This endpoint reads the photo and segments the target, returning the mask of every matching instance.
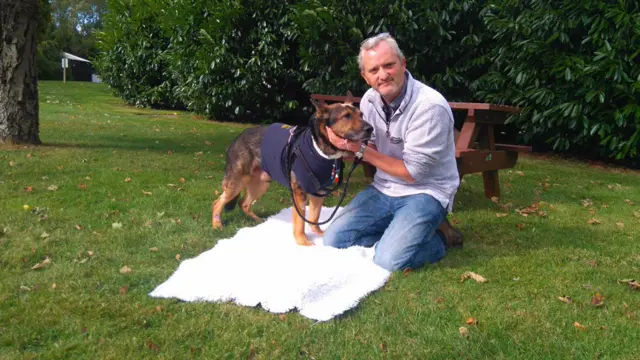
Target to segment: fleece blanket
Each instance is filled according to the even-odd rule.
[[[239,305],[253,307],[259,305],[268,312],[281,313],[296,310],[303,316],[320,321],[326,321],[354,307],[368,294],[382,287],[391,274],[373,262],[374,248],[354,247],[346,249],[337,249],[323,245],[322,238],[315,235],[306,226],[308,238],[317,245],[308,247],[296,245],[292,233],[292,208],[287,208],[256,226],[240,229],[233,238],[220,240],[213,248],[194,258],[182,261],[178,268],[169,278],[150,293],[151,298],[175,298],[185,301],[233,302]],[[329,217],[334,208],[323,207],[319,221],[323,221]]]

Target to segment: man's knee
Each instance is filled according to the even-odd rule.
[[[337,248],[345,248],[349,246],[344,236],[343,232],[339,227],[332,224],[332,226],[329,226],[325,231],[323,238],[323,245],[332,247]]]
[[[408,266],[407,261],[402,261],[399,257],[394,254],[388,253],[382,253],[376,252],[374,256],[374,263],[383,268],[391,272],[402,269]]]

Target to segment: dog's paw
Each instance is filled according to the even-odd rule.
[[[302,237],[300,238],[296,238],[296,244],[302,246],[314,246],[315,244],[307,239],[305,238],[307,237]]]

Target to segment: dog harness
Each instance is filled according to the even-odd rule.
[[[340,159],[328,159],[319,154],[314,147],[311,129],[307,127],[303,128],[293,127],[279,122],[268,126],[261,143],[261,164],[262,170],[268,173],[272,179],[290,189],[289,175],[286,169],[290,168],[296,176],[298,182],[304,191],[315,196],[326,196],[331,190],[331,186],[342,179],[343,161]]]

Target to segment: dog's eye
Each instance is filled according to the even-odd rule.
[[[349,119],[351,119],[352,115],[351,117],[351,113],[346,113],[344,116],[344,118]]]

